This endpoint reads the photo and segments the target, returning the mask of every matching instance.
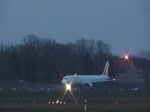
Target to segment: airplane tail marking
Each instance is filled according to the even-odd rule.
[[[107,60],[103,73],[103,74],[108,75],[109,64]]]

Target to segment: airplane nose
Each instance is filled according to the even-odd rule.
[[[65,80],[62,80],[62,84],[65,84]]]

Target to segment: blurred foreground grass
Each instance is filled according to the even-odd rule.
[[[32,90],[26,91],[18,90],[14,91],[8,90],[1,90],[0,93],[0,112],[84,112],[84,101],[86,98],[87,102],[87,112],[150,112],[150,91],[139,91],[141,90],[135,91],[130,91],[132,90],[127,91],[113,90],[109,91],[103,90],[83,90],[79,92],[80,91],[72,91],[74,98],[72,96],[69,91],[67,92],[64,97],[64,93],[65,91],[61,90],[43,91],[30,91]],[[57,99],[58,100],[64,102],[66,102],[66,104],[56,104]],[[56,102],[53,105],[52,102]],[[50,104],[47,103],[50,102]]]

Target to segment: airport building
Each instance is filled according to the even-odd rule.
[[[150,76],[150,72],[147,72],[146,74],[146,70],[143,65],[141,67],[139,63],[136,63],[136,66],[134,62],[136,61],[130,60],[130,61],[127,68],[125,72],[121,73],[116,76],[116,80],[121,83],[129,83],[142,84],[147,82],[150,77],[148,76]]]

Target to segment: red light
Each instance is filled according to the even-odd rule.
[[[128,60],[128,55],[125,55],[125,59]]]
[[[124,58],[124,60],[129,60],[130,59],[129,55],[130,57],[131,48],[128,53],[124,53],[126,52],[123,50]]]

